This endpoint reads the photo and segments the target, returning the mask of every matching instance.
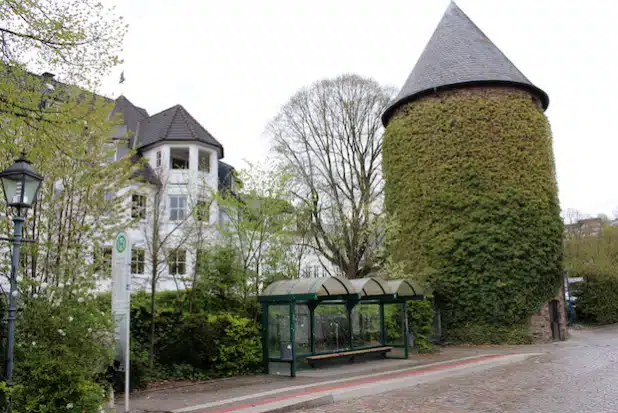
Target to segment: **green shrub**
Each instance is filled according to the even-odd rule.
[[[262,348],[259,330],[256,324],[248,319],[236,317],[228,314],[207,317],[208,323],[214,331],[217,338],[215,341],[216,355],[212,360],[215,370],[221,375],[230,376],[257,372],[261,367],[262,359]]]
[[[107,399],[106,394],[108,387],[105,377],[105,373],[113,355],[113,339],[109,315],[100,312],[95,301],[66,297],[62,299],[34,298],[26,297],[18,317],[16,327],[17,334],[16,339],[14,373],[14,387],[12,395],[13,411],[27,413],[48,413],[65,411],[69,408],[79,412],[98,413],[100,408]]]
[[[400,230],[396,237],[388,237],[387,246],[393,261],[404,265],[406,272],[429,282],[442,312],[444,334],[449,335],[449,330],[463,330],[466,325],[476,326],[482,342],[483,329],[487,330],[487,340],[494,342],[509,341],[523,331],[520,326],[559,290],[562,273],[562,244],[563,226],[557,194],[550,128],[546,117],[527,93],[513,89],[476,88],[445,92],[405,105],[387,125],[384,141],[385,205],[390,216],[399,223]],[[450,334],[452,338],[463,339],[465,334]]]
[[[187,292],[166,292],[157,296],[155,324],[155,356],[151,366],[149,358],[151,323],[149,295],[141,293],[136,294],[131,306],[132,373],[131,378],[132,388],[140,388],[155,380],[199,380],[257,372],[261,367],[261,338],[258,324],[251,319],[234,313],[220,312],[218,308],[205,309],[200,305],[196,307],[196,312],[188,312],[186,307],[179,307],[175,304],[183,301],[178,296],[185,296]],[[114,374],[114,386],[119,390],[123,388],[123,374]],[[246,314],[245,309],[250,307],[240,307],[239,313]],[[163,302],[158,302],[160,296]]]
[[[607,274],[602,272],[590,271],[585,277],[585,282],[579,283],[572,293],[577,296],[576,305],[576,313],[579,321],[596,324],[607,324],[618,323],[618,277],[614,274]]]

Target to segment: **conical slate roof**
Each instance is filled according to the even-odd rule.
[[[140,121],[137,139],[137,148],[140,149],[162,141],[175,141],[195,140],[217,147],[219,158],[223,158],[223,146],[181,105],[177,105],[173,107],[158,113]]]
[[[451,2],[411,73],[393,103],[382,115],[383,124],[386,125],[397,108],[429,92],[450,88],[457,85],[484,84],[503,84],[521,87],[539,98],[545,110],[549,105],[549,97],[545,92],[532,84],[498,48],[488,38],[455,3]]]

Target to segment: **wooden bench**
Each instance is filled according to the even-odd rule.
[[[371,354],[380,354],[384,357],[386,357],[386,354],[391,351],[394,347],[377,347],[375,348],[363,349],[327,354],[320,355],[310,356],[306,358],[312,368],[316,362],[341,358],[347,358],[352,362],[356,356],[359,356]]]

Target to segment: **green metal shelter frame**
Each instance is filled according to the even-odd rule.
[[[324,277],[318,278],[277,281],[269,285],[258,298],[262,308],[263,361],[265,374],[272,373],[271,365],[289,365],[289,375],[295,377],[299,362],[304,358],[313,355],[330,354],[388,346],[403,349],[403,358],[407,359],[409,354],[410,340],[407,318],[407,301],[427,299],[417,283],[409,280],[392,280],[388,281],[375,277],[351,280],[340,277]],[[316,346],[316,308],[329,305],[344,306],[347,319],[347,349],[341,350],[338,344],[336,350],[319,351]],[[379,344],[355,347],[353,341],[354,331],[352,319],[354,310],[358,304],[373,304],[378,306],[379,330]],[[396,305],[400,320],[402,343],[389,343],[385,318],[385,305]],[[272,348],[271,333],[274,333],[280,347],[278,351]],[[298,348],[299,335],[304,335],[303,344],[307,344],[307,348]],[[304,321],[308,318],[309,326],[307,331]],[[362,330],[362,321],[359,325]]]

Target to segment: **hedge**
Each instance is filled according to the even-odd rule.
[[[252,316],[253,307],[230,301],[229,306],[236,304],[236,312],[208,305],[211,301],[206,302],[202,300],[196,302],[193,312],[187,311],[186,300],[187,292],[166,291],[157,293],[155,343],[155,355],[152,367],[148,356],[150,341],[150,325],[151,321],[149,295],[142,292],[132,295],[131,313],[131,389],[146,387],[151,381],[188,379],[199,380],[256,373],[262,369],[261,337],[259,327]],[[123,374],[117,371],[113,373],[114,387],[120,392],[123,385]],[[100,305],[109,309],[109,295],[103,295],[100,299]]]
[[[437,96],[429,96],[400,108],[387,126],[383,145],[383,167],[386,180],[385,201],[387,212],[400,226],[397,236],[388,238],[387,247],[394,261],[402,263],[407,271],[430,283],[441,308],[445,336],[468,342],[467,332],[483,335],[486,330],[488,341],[513,342],[509,327],[517,331],[541,305],[557,293],[561,278],[563,224],[561,220],[555,175],[550,127],[542,111],[528,93],[512,88],[477,88],[443,91]]]
[[[604,271],[591,268],[584,277],[585,282],[571,285],[571,293],[578,298],[575,302],[576,313],[578,321],[601,325],[618,323],[618,276],[614,273],[608,273]]]

